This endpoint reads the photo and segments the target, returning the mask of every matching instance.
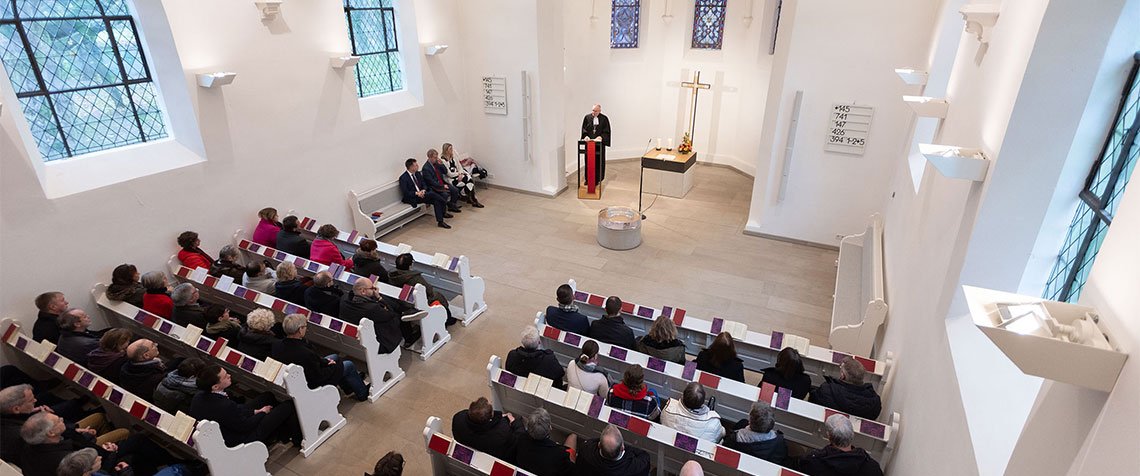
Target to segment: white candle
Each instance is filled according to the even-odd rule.
[[[673,139],[670,137],[669,139],[668,137],[667,146],[668,150],[672,150],[672,143]]]
[[[662,142],[661,143],[661,138],[657,138],[656,145],[656,149],[660,150]]]

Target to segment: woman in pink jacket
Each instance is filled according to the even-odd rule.
[[[281,225],[278,221],[278,214],[276,208],[263,208],[258,214],[260,220],[254,231],[252,239],[253,242],[271,247],[276,248],[276,238],[279,231],[281,231]]]
[[[320,227],[317,232],[317,237],[313,240],[310,251],[310,260],[323,264],[328,265],[335,263],[343,266],[347,269],[351,269],[354,265],[351,259],[345,259],[338,248],[332,241],[338,234],[338,230],[332,224],[325,224]]]

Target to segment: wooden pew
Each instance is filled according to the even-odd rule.
[[[290,399],[294,402],[303,437],[301,453],[306,457],[346,424],[346,420],[336,408],[340,398],[338,390],[333,385],[326,385],[314,390],[310,390],[302,368],[293,364],[285,366],[271,358],[262,361],[226,345],[225,339],[215,340],[201,334],[201,330],[192,325],[188,328],[122,301],[111,301],[105,296],[106,284],[98,283],[92,288],[91,295],[110,321],[129,329],[138,336],[150,339],[182,357],[194,356],[208,362],[212,361],[226,368],[235,381],[246,387],[262,392],[272,392],[279,400]],[[328,424],[322,431],[322,423]]]
[[[483,278],[471,275],[469,259],[465,256],[449,257],[440,253],[432,254],[411,250],[414,262],[412,269],[421,272],[426,282],[442,292],[451,302],[461,297],[462,307],[452,305],[452,313],[466,326],[485,311],[487,307],[484,297],[485,285]],[[333,241],[347,257],[355,254],[362,239],[367,237],[355,230],[337,232],[338,236]],[[400,254],[399,245],[394,245],[377,240],[377,251],[380,255],[382,264],[389,270],[395,269],[394,259]],[[310,240],[314,239],[318,221],[309,217],[304,217],[299,228],[303,236]],[[442,265],[435,265],[437,255],[441,255],[440,260]],[[294,210],[288,213],[295,215]]]
[[[455,442],[453,438],[446,435],[441,432],[442,423],[440,418],[431,415],[427,421],[423,434],[431,463],[431,475],[436,476],[476,476],[480,475],[501,476],[529,476],[524,471],[517,467],[486,453],[477,451]]]
[[[671,317],[676,325],[679,339],[685,344],[687,353],[694,355],[711,344],[719,333],[718,326],[726,330],[730,322],[715,318],[711,321],[700,319],[687,314],[685,310],[666,307],[658,309],[623,300],[622,314],[625,322],[639,336],[647,334],[655,319],[663,314]],[[872,383],[884,399],[889,389],[888,379],[893,362],[893,353],[888,352],[886,361],[880,361],[835,351],[810,344],[805,352],[800,348],[805,371],[812,377],[813,386],[822,385],[825,375],[839,377],[839,365],[845,357],[851,356],[860,362],[867,370],[866,381]],[[733,335],[738,356],[744,361],[745,368],[757,372],[775,365],[777,355],[787,344],[784,333],[774,332],[770,335],[747,329],[743,336]],[[579,291],[574,280],[569,280],[570,286],[575,289],[575,301],[582,313],[592,320],[604,316],[604,302],[607,296]]]
[[[397,180],[364,191],[359,194],[351,190],[348,193],[348,203],[355,225],[358,229],[367,231],[369,237],[379,237],[397,229],[421,216],[429,215],[427,203],[414,206],[402,202],[403,195]],[[378,212],[384,213],[379,217],[374,219],[372,214]]]
[[[533,373],[529,378],[520,377],[501,368],[502,362],[498,356],[492,355],[487,366],[494,408],[518,416],[530,414],[536,408],[543,407],[550,413],[552,426],[564,431],[584,436],[598,436],[607,423],[613,423],[621,428],[625,444],[639,448],[649,453],[655,462],[658,476],[677,473],[687,460],[698,460],[707,475],[724,475],[785,476],[802,474],[776,464],[682,433],[670,428],[604,405],[604,398],[572,388],[567,392],[551,386],[550,380]]]
[[[405,375],[399,364],[401,352],[399,347],[387,354],[379,354],[379,344],[376,340],[372,320],[365,318],[357,326],[265,294],[207,275],[204,268],[192,270],[177,263],[177,257],[172,257],[168,264],[172,273],[178,280],[190,283],[198,289],[204,300],[225,305],[232,310],[245,314],[257,309],[271,309],[279,320],[288,314],[296,313],[308,317],[310,326],[307,335],[309,340],[352,357],[355,363],[365,365],[372,386],[369,400],[375,402],[379,396],[400,381]],[[422,318],[426,313],[416,313]]]
[[[130,427],[137,431],[142,431],[166,449],[184,457],[190,457],[205,461],[212,475],[228,476],[269,475],[265,468],[269,452],[262,442],[242,444],[232,448],[226,447],[217,422],[205,420],[198,421],[182,412],[172,415],[151,403],[137,397],[116,384],[54,352],[55,345],[47,341],[37,342],[23,333],[21,327],[14,319],[4,318],[0,323],[0,329],[4,329],[2,339],[10,352],[8,362],[18,363],[22,369],[33,374],[49,375],[66,383],[70,388],[98,402],[109,419],[121,427]]]
[[[866,230],[862,233],[843,237],[840,243],[839,257],[836,262],[837,272],[829,342],[832,348],[856,355],[871,355],[875,341],[888,313],[888,306],[885,300],[884,264],[882,239],[883,225],[881,216],[876,213],[872,217]]]
[[[381,294],[408,302],[425,314],[421,315],[407,316],[404,320],[413,322],[421,327],[421,339],[412,345],[410,350],[419,353],[422,360],[426,360],[452,338],[446,328],[446,312],[442,306],[430,304],[424,287],[420,285],[398,288],[372,279],[375,286]],[[265,259],[275,265],[285,261],[293,263],[297,268],[299,275],[311,277],[322,271],[329,271],[338,287],[347,292],[361,276],[346,271],[339,265],[329,266],[289,254],[264,245],[257,244],[245,239],[237,239],[239,231],[235,235],[235,244],[246,253],[248,259]]]
[[[753,402],[763,400],[771,405],[777,426],[789,440],[816,448],[827,446],[825,419],[833,413],[843,414],[851,418],[855,432],[854,444],[868,451],[884,468],[888,463],[897,444],[897,434],[901,419],[898,413],[892,414],[889,425],[848,415],[816,404],[790,397],[790,390],[769,386],[765,388],[750,385],[697,370],[694,361],[683,365],[654,358],[639,352],[595,340],[599,346],[599,366],[609,371],[619,379],[629,366],[639,363],[644,369],[646,384],[664,400],[668,398],[681,399],[685,386],[692,382],[701,382],[705,387],[707,396],[716,396],[716,410],[722,417],[731,421],[746,420]],[[581,344],[590,338],[546,325],[544,313],[539,312],[534,325],[539,330],[544,348],[551,349],[563,366],[581,355]]]

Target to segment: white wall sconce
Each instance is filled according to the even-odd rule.
[[[346,55],[344,56],[334,56],[330,57],[330,65],[337,70],[354,66],[360,61],[360,56]]]
[[[973,322],[1021,371],[1027,374],[1106,392],[1112,391],[1128,355],[1117,348],[1107,330],[1101,324],[1100,316],[1094,308],[1069,303],[969,286],[962,286]]]
[[[919,149],[923,156],[943,175],[948,178],[964,179],[974,181],[983,181],[990,167],[990,162],[982,150],[975,148],[967,148],[955,146],[919,143]]]
[[[447,50],[449,46],[445,44],[438,44],[434,45],[430,45],[423,48],[426,56],[435,56],[443,53]]]
[[[895,69],[896,74],[908,85],[924,85],[927,83],[929,74],[925,71],[921,71],[908,68]]]
[[[664,12],[661,18],[663,22],[667,24],[670,23],[674,16],[671,13],[671,0],[665,0]]]
[[[974,34],[978,40],[983,43],[988,43],[992,29],[998,19],[1000,8],[1000,4],[967,4],[959,10],[965,21],[965,32]]]
[[[948,103],[946,99],[921,96],[908,96],[904,95],[903,100],[915,113],[922,117],[945,118],[948,110]]]
[[[254,2],[261,14],[262,20],[269,20],[279,15],[281,4],[283,0],[257,0]]]
[[[752,23],[754,19],[753,15],[754,7],[754,0],[748,0],[748,5],[746,8],[747,13],[742,19],[745,27],[749,27]]]
[[[203,73],[197,74],[197,80],[200,87],[207,88],[217,87],[227,85],[233,82],[236,77],[236,73],[232,72],[217,72],[213,73]]]

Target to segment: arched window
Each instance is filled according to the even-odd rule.
[[[1076,302],[1091,270],[1093,263],[1110,225],[1123,193],[1140,155],[1140,144],[1137,140],[1140,128],[1140,51],[1134,55],[1134,63],[1125,85],[1112,128],[1079,196],[1078,207],[1059,255],[1046,286],[1044,297],[1052,300]]]
[[[397,35],[396,13],[393,4],[394,0],[343,0],[353,54],[361,58],[355,68],[358,94],[360,98],[401,90],[404,86]]]
[[[74,0],[67,2],[32,0],[0,0],[0,56],[43,160],[50,161],[123,146],[165,138],[168,134],[162,110],[139,39],[134,20],[125,0]]]
[[[640,0],[612,0],[611,29],[611,48],[638,48],[639,38]]]
[[[721,49],[722,45],[725,22],[726,8],[726,0],[695,0],[692,42],[692,49]]]

